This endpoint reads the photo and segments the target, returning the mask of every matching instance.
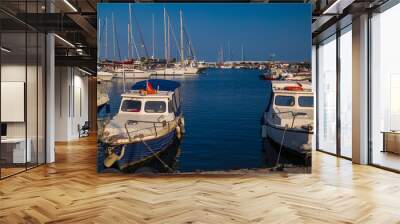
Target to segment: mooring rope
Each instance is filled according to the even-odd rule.
[[[279,151],[276,164],[275,166],[277,167],[279,164],[280,157],[282,149],[285,136],[286,131],[288,127],[287,125],[286,125],[284,130],[281,142]]]
[[[164,167],[165,168],[167,168],[170,172],[174,173],[172,172],[176,172],[171,168],[159,157],[143,139],[141,139],[142,142],[151,153],[161,162]]]

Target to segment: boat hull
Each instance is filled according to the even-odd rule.
[[[185,67],[185,71],[184,74],[187,75],[197,75],[199,73],[199,69],[195,67],[187,67],[186,69]]]
[[[139,169],[147,166],[153,169],[164,168],[160,170],[164,171],[163,169],[168,169],[167,171],[172,171],[163,165],[166,161],[160,162],[159,158],[160,159],[167,157],[168,158],[173,154],[177,147],[172,147],[178,140],[175,128],[174,130],[162,136],[151,139],[145,141],[141,141],[132,143],[117,145],[101,144],[98,157],[98,168],[99,172],[104,172],[110,169],[118,170],[124,172],[132,173],[137,171]],[[118,148],[119,146],[119,154],[124,146],[122,157],[115,161],[112,165],[107,167],[105,163],[107,159],[107,150],[109,147]]]
[[[146,71],[142,71],[144,72],[126,72],[125,74],[125,78],[128,79],[146,79],[150,77],[151,75],[151,73]],[[118,73],[118,78],[123,78],[123,74],[122,73]]]
[[[155,75],[160,76],[182,76],[186,73],[183,72],[185,71],[181,69],[167,68],[165,69],[161,69],[155,70]]]
[[[98,105],[97,108],[97,113],[100,113],[102,110],[103,112],[103,110],[107,105],[107,103],[103,103],[105,104]]]
[[[97,78],[101,81],[111,81],[113,79],[114,75],[113,73],[100,71],[100,72],[97,73]]]
[[[272,125],[267,123],[268,124],[264,124],[264,128],[266,128],[266,137],[272,141],[276,144],[281,145],[286,149],[290,150],[297,153],[305,153],[311,151],[313,133],[306,130],[302,131],[295,129],[287,129],[285,132],[285,128]],[[284,139],[282,138],[284,134]]]
[[[99,75],[96,77],[101,81],[111,81],[113,78],[113,76]]]

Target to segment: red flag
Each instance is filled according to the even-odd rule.
[[[150,94],[155,94],[156,92],[156,90],[154,90],[151,83],[147,81],[146,84],[146,91]]]

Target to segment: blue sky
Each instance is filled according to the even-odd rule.
[[[218,60],[218,52],[222,45],[224,49],[225,60],[229,60],[228,49],[228,41],[230,46],[232,60],[241,60],[241,44],[243,44],[245,60],[268,60],[271,54],[275,54],[275,60],[302,61],[311,61],[311,6],[307,4],[228,4],[163,4],[154,4],[132,4],[133,11],[139,25],[148,53],[152,55],[152,14],[154,14],[155,22],[155,56],[164,58],[163,6],[167,9],[178,43],[179,41],[179,10],[183,10],[184,24],[191,38],[196,55],[199,60],[214,61]],[[105,56],[105,33],[104,23],[106,16],[108,20],[108,40],[109,58],[112,59],[112,33],[111,16],[114,12],[117,38],[122,59],[127,58],[127,28],[129,20],[128,4],[120,3],[100,3],[98,7],[98,16],[102,22],[102,40],[100,58]],[[140,36],[138,29],[138,25],[134,23],[135,40],[139,48]],[[171,55],[177,58],[177,52],[172,35],[171,38]],[[143,49],[140,55],[144,56]]]

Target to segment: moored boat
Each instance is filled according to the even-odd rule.
[[[123,69],[125,68],[120,68],[116,70],[117,77],[119,78],[123,78],[125,72],[125,78],[128,79],[147,79],[153,74],[149,71],[148,71],[140,69],[135,69],[129,68]]]
[[[185,70],[184,68],[172,67],[168,67],[166,68],[159,68],[155,70],[154,71],[155,75],[160,76],[183,76],[185,74]]]
[[[122,94],[121,104],[118,114],[109,121],[104,124],[100,136],[101,145],[100,150],[104,159],[101,164],[103,169],[112,168],[127,172],[134,172],[139,169],[145,164],[149,164],[149,161],[155,161],[165,167],[169,168],[163,159],[173,144],[182,138],[184,130],[184,121],[181,109],[180,86],[179,82],[167,80],[152,79],[138,82],[132,86],[131,90]]]
[[[111,81],[114,76],[114,74],[110,72],[104,71],[98,71],[97,74],[97,78],[101,81]]]
[[[109,102],[109,98],[108,94],[104,93],[98,93],[97,96],[97,112],[101,111],[108,103]]]
[[[297,153],[307,153],[311,151],[314,122],[313,118],[314,108],[314,97],[312,92],[310,82],[304,82],[272,81],[272,95],[269,103],[264,113],[262,120],[262,137],[270,139],[274,143],[282,147],[286,150]]]

